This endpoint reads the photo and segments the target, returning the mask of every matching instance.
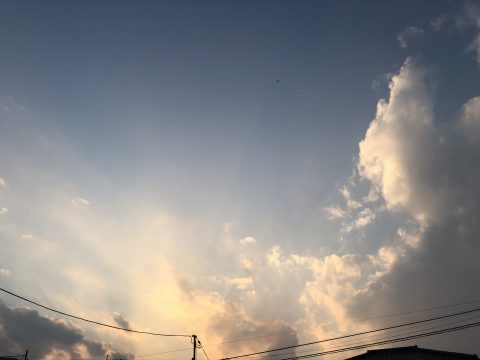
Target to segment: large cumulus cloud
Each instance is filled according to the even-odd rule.
[[[358,170],[361,177],[370,183],[382,197],[389,211],[403,214],[417,225],[416,229],[409,229],[417,239],[412,246],[405,246],[390,269],[358,293],[350,309],[351,314],[360,315],[397,311],[401,309],[415,308],[419,304],[439,304],[480,298],[480,288],[476,285],[480,271],[480,203],[480,138],[479,134],[480,114],[479,97],[468,100],[451,123],[441,127],[435,122],[433,93],[429,86],[428,71],[412,59],[407,59],[398,74],[392,78],[390,86],[390,99],[379,101],[376,115],[359,146]],[[473,332],[454,339],[457,350],[479,351],[472,342]],[[441,347],[447,346],[448,342],[442,339]]]

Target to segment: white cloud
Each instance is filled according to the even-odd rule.
[[[0,276],[8,276],[10,275],[10,271],[9,270],[4,268],[0,268]]]
[[[361,207],[362,206],[359,202],[354,199],[351,193],[351,190],[346,186],[342,186],[339,192],[346,202],[348,210],[349,209],[357,209]]]
[[[385,202],[387,211],[404,215],[405,222],[389,240],[393,245],[383,246],[370,261],[375,265],[370,273],[368,285],[363,289],[359,287],[349,309],[351,314],[365,317],[371,314],[386,313],[415,307],[418,303],[431,304],[454,302],[460,299],[474,299],[480,297],[480,288],[464,285],[475,283],[478,272],[478,256],[480,245],[478,241],[480,204],[480,152],[478,148],[480,103],[479,97],[470,100],[462,107],[458,127],[465,132],[465,137],[459,136],[449,127],[436,128],[433,109],[434,105],[427,83],[427,70],[411,59],[407,59],[397,75],[393,76],[390,85],[390,99],[379,101],[376,115],[359,146],[358,168],[360,176],[374,187]],[[472,336],[456,341],[466,350],[475,351],[471,342]]]
[[[327,218],[331,220],[334,220],[344,218],[347,214],[347,212],[339,207],[340,206],[331,206],[324,208],[324,210],[327,214]]]
[[[234,287],[239,290],[245,290],[252,289],[250,288],[254,285],[253,278],[249,276],[237,277],[216,276],[212,276],[211,279],[214,282],[219,285],[225,285],[228,287]]]
[[[376,216],[374,212],[369,208],[365,208],[360,212],[358,217],[355,222],[355,226],[358,230],[358,228],[362,228],[366,226],[372,222],[374,220]]]
[[[355,230],[361,230],[374,221],[376,217],[376,213],[370,208],[363,208],[362,210],[357,212],[350,221],[346,221],[342,224],[341,233],[349,233]],[[383,209],[379,207],[378,211],[383,211]]]
[[[323,209],[325,211],[329,220],[337,220],[342,219],[341,228],[341,233],[349,233],[355,230],[359,230],[374,222],[377,213],[384,210],[384,206],[375,203],[381,198],[377,187],[372,185],[369,192],[366,196],[360,197],[362,202],[355,200],[353,193],[360,193],[359,189],[356,189],[359,178],[355,170],[354,174],[349,178],[348,183],[340,188],[339,193],[345,202],[346,207],[345,209],[337,205],[328,206]],[[369,203],[369,207],[364,206]]]
[[[2,207],[0,209],[0,215],[4,215],[8,212],[8,208]]]
[[[380,199],[380,195],[378,190],[375,186],[371,186],[371,187],[367,196],[364,197],[363,200],[366,203],[371,202],[375,202]]]
[[[426,215],[424,211],[424,202],[431,192],[427,187],[422,194],[414,194],[414,186],[426,186],[421,182],[423,175],[428,176],[429,166],[423,160],[439,150],[439,144],[433,124],[433,116],[432,103],[427,90],[424,71],[416,66],[415,62],[409,58],[403,66],[399,74],[392,78],[390,87],[391,91],[389,102],[382,100],[378,102],[376,118],[371,123],[364,139],[359,144],[360,149],[358,167],[360,176],[369,181],[381,192],[388,208],[392,209],[397,206],[408,207],[414,214],[419,221]],[[421,147],[421,154],[416,152]]]
[[[1,176],[0,178],[0,188],[5,188],[6,186],[6,182]]]
[[[239,240],[239,243],[242,245],[255,244],[257,242],[255,238],[250,236],[248,236]]]
[[[90,201],[82,197],[77,197],[73,199],[71,199],[71,203],[76,206],[85,206],[90,205]]]
[[[34,238],[34,235],[30,233],[25,233],[21,235],[21,238],[24,239],[29,240]]]
[[[407,48],[410,41],[410,40],[419,38],[423,36],[424,34],[424,30],[420,28],[414,26],[410,26],[405,29],[400,33],[397,35],[397,39],[399,42],[401,47],[403,48]]]

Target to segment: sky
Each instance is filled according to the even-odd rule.
[[[473,308],[480,303],[480,240],[480,3],[476,1],[233,1],[3,1],[0,9],[0,287],[56,309],[107,324],[152,332],[198,335],[211,359],[308,342]],[[31,359],[127,359],[178,360],[191,357],[191,350],[163,353],[192,347],[188,338],[168,338],[126,333],[70,319],[0,293],[0,349],[9,356],[29,350]],[[398,344],[480,354],[479,329],[472,329]],[[346,358],[342,353],[331,360]]]

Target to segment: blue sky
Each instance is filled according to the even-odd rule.
[[[472,236],[478,228],[478,141],[479,15],[477,2],[427,1],[266,1],[50,2],[5,2],[0,5],[0,106],[0,247],[0,284],[37,300],[110,323],[119,314],[135,327],[198,333],[209,343],[290,329],[299,333],[284,342],[300,342],[356,329],[350,320],[378,314],[472,300],[477,294],[465,285],[479,270],[474,254],[479,246]],[[133,355],[175,348],[175,343],[160,343],[106,332],[76,323],[84,336]],[[79,341],[75,348],[57,345],[37,350],[38,356],[95,357],[95,350]],[[446,255],[452,256],[455,290],[431,280]],[[424,344],[456,351],[480,351],[453,336],[450,341]],[[237,348],[210,350],[219,356],[226,351],[249,351],[252,343]],[[419,296],[407,299],[395,293],[408,286]],[[2,297],[11,311],[23,303]],[[404,285],[414,267],[419,281]],[[233,325],[242,320],[250,330],[235,331]],[[27,340],[8,338],[11,349]],[[200,308],[197,318],[187,316],[190,307]],[[279,339],[272,339],[259,347],[274,346]]]

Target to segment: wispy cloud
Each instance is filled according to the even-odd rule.
[[[327,214],[327,218],[331,220],[341,219],[347,216],[347,212],[338,206],[333,205],[325,208],[324,209],[324,210]]]
[[[90,201],[82,197],[77,197],[72,199],[71,200],[71,204],[75,205],[76,206],[86,206],[90,205]]]
[[[431,28],[435,31],[439,31],[445,28],[445,27],[451,20],[451,16],[450,16],[446,14],[443,14],[439,16],[431,20],[430,20],[429,24]]]
[[[375,186],[371,186],[370,190],[367,195],[361,196],[362,192],[356,189],[359,178],[356,170],[353,175],[348,179],[347,184],[340,188],[339,193],[345,206],[334,205],[324,208],[329,220],[341,220],[341,232],[345,234],[350,233],[357,230],[361,230],[374,222],[378,213],[384,210],[383,206],[377,203],[380,197]]]
[[[365,208],[359,213],[358,217],[355,221],[355,226],[358,230],[358,228],[362,228],[366,226],[372,222],[375,218],[375,213],[369,208]]]
[[[413,26],[410,26],[405,29],[400,33],[397,35],[397,39],[399,43],[402,48],[407,48],[411,40],[421,38],[424,34],[424,30],[421,28]]]
[[[348,186],[342,186],[339,192],[346,202],[346,205],[348,209],[356,209],[361,208],[362,204],[353,198],[351,191]]]
[[[247,236],[239,240],[239,242],[241,245],[254,244],[257,242],[255,238],[251,236]]]
[[[476,142],[480,140],[480,97],[476,97],[469,100],[462,108],[460,122],[460,124],[464,131],[469,141]]]

